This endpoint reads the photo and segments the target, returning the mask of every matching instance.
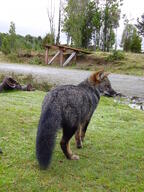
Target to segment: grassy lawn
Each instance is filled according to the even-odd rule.
[[[0,147],[3,151],[3,153],[0,157],[0,192],[41,192],[45,191],[58,192],[123,192],[144,192],[144,113],[140,111],[130,109],[130,108],[124,105],[114,103],[112,99],[106,98],[102,98],[100,104],[93,117],[88,129],[85,140],[83,149],[76,150],[74,140],[72,138],[71,147],[74,152],[80,156],[80,161],[68,161],[64,156],[59,145],[61,133],[58,133],[56,147],[54,152],[51,167],[46,171],[40,171],[35,156],[35,141],[37,126],[41,109],[41,105],[45,92],[35,91],[37,92],[9,92],[0,94]]]

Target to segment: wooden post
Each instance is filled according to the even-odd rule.
[[[50,48],[46,47],[45,58],[45,64],[48,64],[49,58],[48,57],[49,49]]]
[[[77,62],[77,56],[78,52],[76,50],[76,53],[73,60],[74,60],[74,64],[78,63]]]
[[[63,66],[63,48],[59,48],[60,50],[60,66]]]

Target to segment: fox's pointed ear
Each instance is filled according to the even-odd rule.
[[[96,80],[99,81],[103,80],[103,79],[105,76],[104,70],[102,70],[97,72],[96,71],[95,76]]]
[[[109,72],[105,72],[104,75],[106,77],[110,75],[110,73]]]
[[[89,78],[91,82],[96,83],[102,80],[105,76],[104,70],[101,70],[101,71],[93,73],[90,77],[91,78]]]
[[[97,78],[99,81],[103,80],[104,76],[105,78],[105,73],[103,69],[101,72],[100,70],[97,74]]]
[[[105,72],[103,71],[105,70],[102,70],[96,73],[97,77],[97,80],[101,81],[102,80],[106,77],[109,77],[107,76],[111,73]]]

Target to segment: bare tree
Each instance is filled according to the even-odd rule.
[[[50,34],[55,37],[55,32],[54,21],[55,9],[54,2],[55,1],[51,0],[50,4],[49,8],[50,7],[50,8],[51,9],[47,8],[47,12],[50,26]]]
[[[58,32],[56,42],[58,45],[60,43],[60,39],[61,27],[61,19],[62,5],[62,0],[59,0],[59,12],[58,25]]]

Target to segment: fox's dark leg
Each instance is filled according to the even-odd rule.
[[[82,148],[82,139],[81,138],[82,126],[79,126],[79,127],[75,134],[75,139],[77,148]]]
[[[70,140],[71,138],[74,134],[74,132],[69,133],[69,135],[67,135],[63,130],[63,135],[60,143],[62,150],[66,157],[71,160],[78,160],[79,158],[79,156],[72,154],[72,152],[70,148]]]
[[[2,150],[0,148],[0,153],[2,153]]]
[[[83,143],[84,139],[87,129],[89,122],[88,120],[85,125],[83,127],[81,131],[81,139]]]

